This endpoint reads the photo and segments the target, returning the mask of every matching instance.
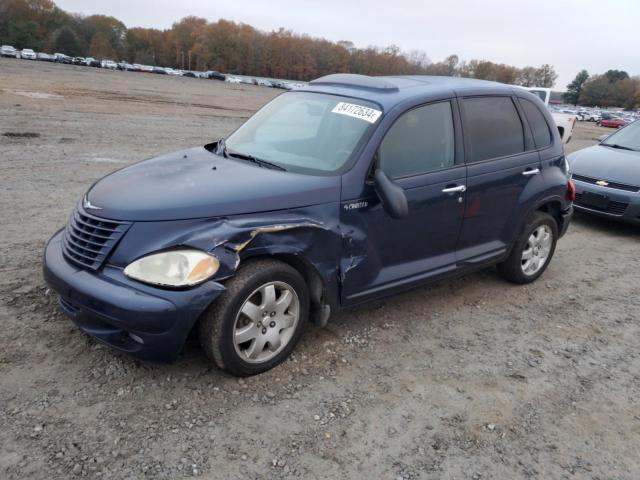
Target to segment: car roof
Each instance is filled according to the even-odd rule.
[[[516,88],[509,85],[483,80],[455,77],[418,75],[390,76],[370,76],[355,74],[332,74],[314,80],[297,91],[305,91],[334,94],[363,99],[377,103],[386,111],[401,103],[415,99],[427,101],[448,96],[465,95],[500,94],[510,95],[517,92]],[[528,91],[521,89],[517,89],[524,93]]]

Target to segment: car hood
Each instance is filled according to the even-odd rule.
[[[630,151],[597,145],[576,152],[568,156],[571,172],[578,175],[582,175],[604,180],[633,185],[640,185],[640,152]]]
[[[85,209],[93,215],[111,219],[133,221],[153,221],[203,218],[288,209],[338,201],[340,189],[340,177],[304,175],[261,167],[247,161],[225,158],[212,153],[203,147],[163,155],[123,168],[101,179],[90,188],[85,199]]]

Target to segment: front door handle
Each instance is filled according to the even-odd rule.
[[[462,193],[466,191],[466,186],[462,185],[460,186],[448,187],[442,190],[443,193],[455,193],[459,192]]]
[[[528,169],[522,172],[522,175],[527,176],[535,175],[540,173],[540,170],[537,168],[533,169]]]

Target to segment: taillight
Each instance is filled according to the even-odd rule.
[[[576,117],[574,117],[573,122],[572,128],[575,128],[576,122]]]
[[[567,184],[567,189],[565,197],[567,201],[574,202],[576,198],[576,189],[575,185],[571,179],[570,179]]]

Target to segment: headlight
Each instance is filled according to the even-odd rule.
[[[216,273],[219,267],[219,262],[216,257],[202,251],[191,249],[179,249],[145,256],[129,264],[124,270],[125,275],[142,282],[157,285],[175,287],[193,286],[206,280]]]

